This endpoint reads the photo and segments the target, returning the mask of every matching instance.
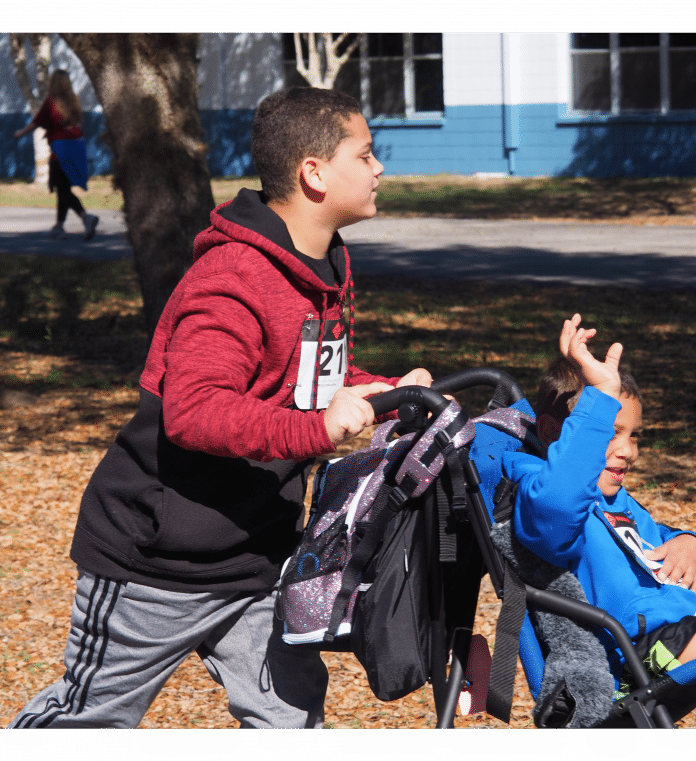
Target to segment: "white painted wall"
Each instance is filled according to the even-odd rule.
[[[501,60],[501,35],[497,33],[453,34],[445,33],[443,37],[444,94],[445,106],[478,105],[491,105],[500,104],[502,99]]]
[[[450,106],[475,105],[496,105],[502,102],[525,104],[550,103],[568,103],[570,94],[569,69],[569,33],[459,33],[443,35],[445,105]],[[503,68],[506,76],[503,83]]]
[[[73,87],[81,99],[83,111],[97,111],[101,110],[88,77],[78,58],[74,54],[58,34],[51,34],[53,68],[59,68],[66,69],[70,74]],[[14,64],[11,51],[10,33],[1,33],[0,38],[0,113],[16,113],[25,111],[29,114],[29,107],[25,101],[14,74]],[[30,52],[28,57],[27,68],[30,80],[33,76],[33,56]]]
[[[519,34],[520,43],[521,102],[532,104],[547,103],[561,103],[568,102],[569,92],[568,70],[569,66],[569,34],[546,33],[542,34]]]

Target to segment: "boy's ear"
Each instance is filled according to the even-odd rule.
[[[557,440],[560,436],[562,425],[562,421],[558,420],[550,414],[544,413],[536,417],[536,426],[537,434],[542,443],[547,446]]]
[[[300,187],[307,198],[312,201],[318,203],[322,201],[326,193],[327,188],[325,183],[323,161],[314,157],[307,157],[301,162],[300,169]]]

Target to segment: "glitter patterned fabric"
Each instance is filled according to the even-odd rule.
[[[356,541],[355,528],[357,523],[368,521],[375,495],[383,483],[386,475],[410,446],[415,434],[407,434],[393,441],[389,440],[399,422],[390,421],[377,428],[369,446],[350,455],[330,461],[321,466],[314,479],[312,507],[310,518],[301,543],[284,568],[277,606],[278,617],[285,622],[284,640],[288,643],[321,641],[330,621],[334,602],[343,582],[343,571]],[[348,633],[358,589],[351,596],[339,633]]]
[[[422,495],[443,470],[444,458],[435,442],[437,434],[448,429],[456,432],[444,438],[457,449],[470,443],[476,434],[476,424],[484,423],[526,441],[533,437],[533,417],[509,408],[494,410],[478,418],[467,420],[458,403],[453,400],[424,432],[409,433],[391,441],[398,422],[390,421],[377,428],[369,446],[347,456],[324,463],[315,476],[310,517],[300,544],[283,569],[276,613],[284,623],[283,640],[290,644],[321,642],[331,619],[335,601],[343,582],[343,571],[360,541],[355,528],[369,523],[376,496],[386,481],[401,485],[408,478],[410,498],[414,499]],[[337,635],[350,634],[353,611],[360,589],[358,585],[351,596]]]

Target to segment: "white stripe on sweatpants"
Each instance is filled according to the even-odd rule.
[[[320,728],[323,723],[323,704],[328,675],[318,653],[284,645],[280,637],[280,625],[273,617],[274,594],[244,597],[215,593],[186,593],[161,590],[137,584],[108,580],[80,571],[65,654],[66,675],[34,697],[8,727],[13,728],[33,728],[136,727],[167,679],[191,652],[196,651],[214,680],[226,688],[230,712],[246,727]]]

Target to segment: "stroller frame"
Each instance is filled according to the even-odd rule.
[[[475,463],[468,458],[468,447],[459,452],[465,477],[467,494],[464,507],[457,516],[457,562],[440,564],[437,550],[438,540],[437,507],[433,488],[424,496],[427,542],[430,552],[428,579],[432,628],[430,675],[437,716],[437,728],[453,728],[460,693],[467,685],[465,671],[470,652],[481,580],[488,572],[497,597],[502,600],[505,595],[505,559],[493,543],[490,533],[492,522],[479,486],[480,480]],[[608,720],[602,726],[633,726],[637,728],[674,728],[674,718],[662,701],[678,688],[696,679],[694,664],[687,664],[676,669],[687,674],[676,681],[670,675],[651,680],[625,628],[604,610],[556,592],[523,585],[527,602],[540,610],[553,612],[587,626],[605,629],[614,639],[621,650],[638,686],[631,694],[614,704]],[[442,410],[445,395],[482,385],[496,388],[488,409],[510,406],[524,397],[522,391],[513,378],[503,371],[488,368],[462,371],[436,381],[431,388],[405,387],[369,399],[378,415],[398,408],[400,420],[412,427],[424,426],[428,411]],[[689,704],[681,717],[695,707]]]

